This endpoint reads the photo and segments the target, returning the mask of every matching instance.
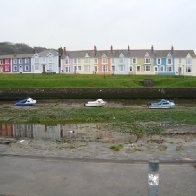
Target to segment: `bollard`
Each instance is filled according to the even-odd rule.
[[[159,161],[157,160],[151,160],[150,162],[149,160],[149,164],[148,179],[148,196],[158,196],[159,194],[158,195],[159,179]]]

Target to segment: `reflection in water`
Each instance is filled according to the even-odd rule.
[[[11,125],[0,125],[0,137],[8,137],[21,138],[38,139],[56,141],[74,141],[89,142],[93,141],[106,142],[114,143],[115,142],[131,142],[130,140],[131,136],[127,133],[121,133],[115,132],[111,130],[103,124],[74,124],[56,125],[50,126],[52,125],[32,124],[15,124]]]

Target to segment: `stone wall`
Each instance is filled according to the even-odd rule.
[[[196,99],[196,88],[44,88],[19,88],[15,89],[11,88],[0,89],[0,100],[15,100],[21,98],[27,97],[31,97],[35,99],[85,99],[92,98],[97,99],[95,98],[112,99],[141,99],[164,98],[175,98],[192,99]]]

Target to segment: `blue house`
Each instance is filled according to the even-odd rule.
[[[173,51],[173,47],[172,46],[172,50],[156,50],[154,56],[154,66],[155,74],[162,75],[175,75],[175,64]]]
[[[16,54],[18,55],[13,55],[12,62],[12,73],[31,73],[32,71],[31,63],[31,59],[33,55],[34,54]]]

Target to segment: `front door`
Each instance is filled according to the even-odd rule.
[[[45,65],[43,65],[43,73],[45,73]]]

